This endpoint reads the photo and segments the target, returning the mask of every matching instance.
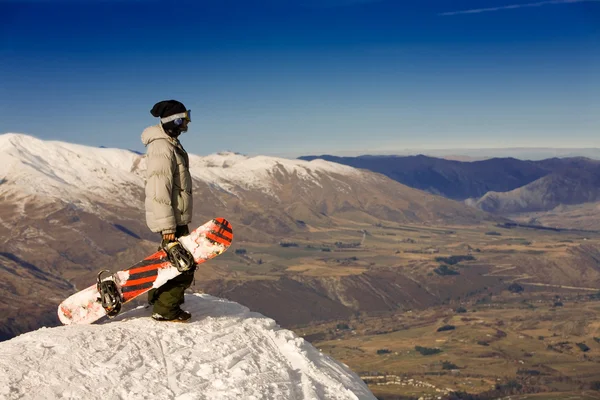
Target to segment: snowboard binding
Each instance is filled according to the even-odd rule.
[[[184,247],[177,241],[173,241],[162,245],[163,249],[166,253],[171,264],[178,269],[179,272],[193,272],[196,267],[196,262],[192,254]]]
[[[113,318],[120,312],[122,305],[122,299],[115,281],[111,279],[102,280],[102,274],[110,271],[104,270],[99,272],[97,279],[97,289],[100,295],[98,299],[102,306],[105,310],[109,318]]]

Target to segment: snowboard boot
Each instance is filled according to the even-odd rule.
[[[166,318],[161,315],[155,312],[152,316],[153,319],[157,321],[166,322],[186,322],[191,318],[191,314],[190,313],[186,311],[180,310],[176,315],[175,317],[170,319]]]

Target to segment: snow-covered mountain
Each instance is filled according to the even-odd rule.
[[[250,157],[233,153],[221,153],[203,157],[190,155],[190,167],[194,180],[195,210],[207,217],[212,217],[214,212],[225,209],[252,214],[245,219],[256,219],[255,207],[275,212],[273,218],[280,220],[280,225],[289,225],[290,221],[310,219],[315,222],[333,214],[357,212],[370,217],[408,221],[436,220],[453,218],[459,222],[461,218],[471,221],[480,218],[483,214],[472,211],[460,204],[439,198],[394,182],[382,175],[322,160],[305,161],[262,156]],[[0,167],[0,196],[18,202],[21,208],[33,200],[37,202],[59,201],[71,204],[85,211],[101,215],[111,208],[142,208],[145,164],[144,156],[127,150],[90,147],[55,141],[44,141],[27,135],[8,133],[0,136],[0,156],[4,162]],[[284,211],[285,215],[277,215],[277,211]]]
[[[143,180],[137,168],[142,156],[129,151],[116,149],[97,148],[56,141],[45,141],[26,135],[9,133],[0,136],[0,154],[3,161],[0,165],[1,194],[29,194],[42,197],[57,198],[67,201],[80,201],[84,198],[107,198],[118,193],[119,198],[127,197],[131,192],[123,193],[122,189],[130,186],[141,187]],[[139,201],[137,196],[131,200]]]
[[[0,399],[59,399],[63,398],[98,399],[176,399],[181,400],[248,399],[299,400],[306,399],[341,400],[376,399],[361,379],[346,366],[323,354],[292,332],[281,328],[273,321],[236,303],[205,295],[187,295],[185,307],[193,313],[192,322],[186,324],[157,322],[149,318],[150,310],[142,307],[123,314],[105,324],[43,328],[0,343]]]
[[[98,148],[56,141],[45,141],[23,134],[8,133],[0,136],[0,154],[4,162],[0,166],[0,180],[3,194],[13,191],[79,202],[84,198],[111,202],[124,200],[138,202],[142,199],[137,196],[130,197],[132,190],[123,192],[124,188],[144,188],[145,157],[134,152],[120,149]],[[262,156],[251,157],[229,152],[210,155],[205,157],[190,155],[190,168],[195,179],[218,189],[237,196],[240,188],[244,190],[259,190],[276,197],[277,181],[273,179],[278,174],[292,175],[319,186],[322,174],[336,174],[365,179],[363,174],[354,168],[320,160],[313,162]]]

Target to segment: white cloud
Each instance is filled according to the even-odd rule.
[[[530,3],[516,4],[511,5],[494,7],[474,9],[456,11],[446,12],[437,15],[444,16],[448,16],[464,14],[476,14],[486,12],[506,10],[523,8],[534,7],[538,7],[551,4],[563,4],[574,3],[587,2],[591,1],[596,2],[600,1],[600,0],[545,0],[547,1],[542,1]]]

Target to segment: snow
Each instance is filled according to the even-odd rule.
[[[128,194],[121,189],[124,187],[140,187],[143,183],[143,179],[139,173],[133,172],[133,167],[140,156],[128,150],[97,148],[54,141],[45,141],[22,134],[5,134],[0,137],[0,156],[3,161],[0,167],[0,179],[5,180],[7,186],[18,187],[21,193],[42,195],[70,200],[79,200],[82,195],[112,197],[119,192],[121,199]],[[127,200],[136,201],[135,197]]]
[[[140,201],[135,195],[132,188],[143,188],[144,184],[145,160],[144,156],[131,151],[121,149],[99,148],[56,141],[45,141],[25,134],[7,133],[0,136],[0,157],[3,161],[0,167],[0,188],[15,187],[21,192],[60,198],[69,201],[81,200],[81,197],[100,196],[107,202],[117,197],[119,202],[123,202],[123,188],[130,192],[128,201]],[[250,157],[235,153],[225,152],[204,156],[190,155],[190,170],[193,177],[210,185],[235,194],[237,189],[258,190],[274,196],[279,185],[277,178],[294,176],[312,185],[321,186],[322,175],[332,174],[359,177],[364,173],[351,167],[322,160],[305,161],[263,156]],[[185,147],[185,136],[181,140]]]
[[[40,329],[0,343],[0,399],[34,398],[39,399],[83,398],[88,399],[175,399],[180,400],[211,399],[274,399],[317,399],[338,400],[375,399],[364,383],[346,366],[323,354],[291,331],[280,328],[274,321],[233,302],[203,294],[186,295],[184,307],[194,315],[189,323],[156,322],[150,318],[150,308],[139,307],[104,323],[93,325],[75,325]]]

